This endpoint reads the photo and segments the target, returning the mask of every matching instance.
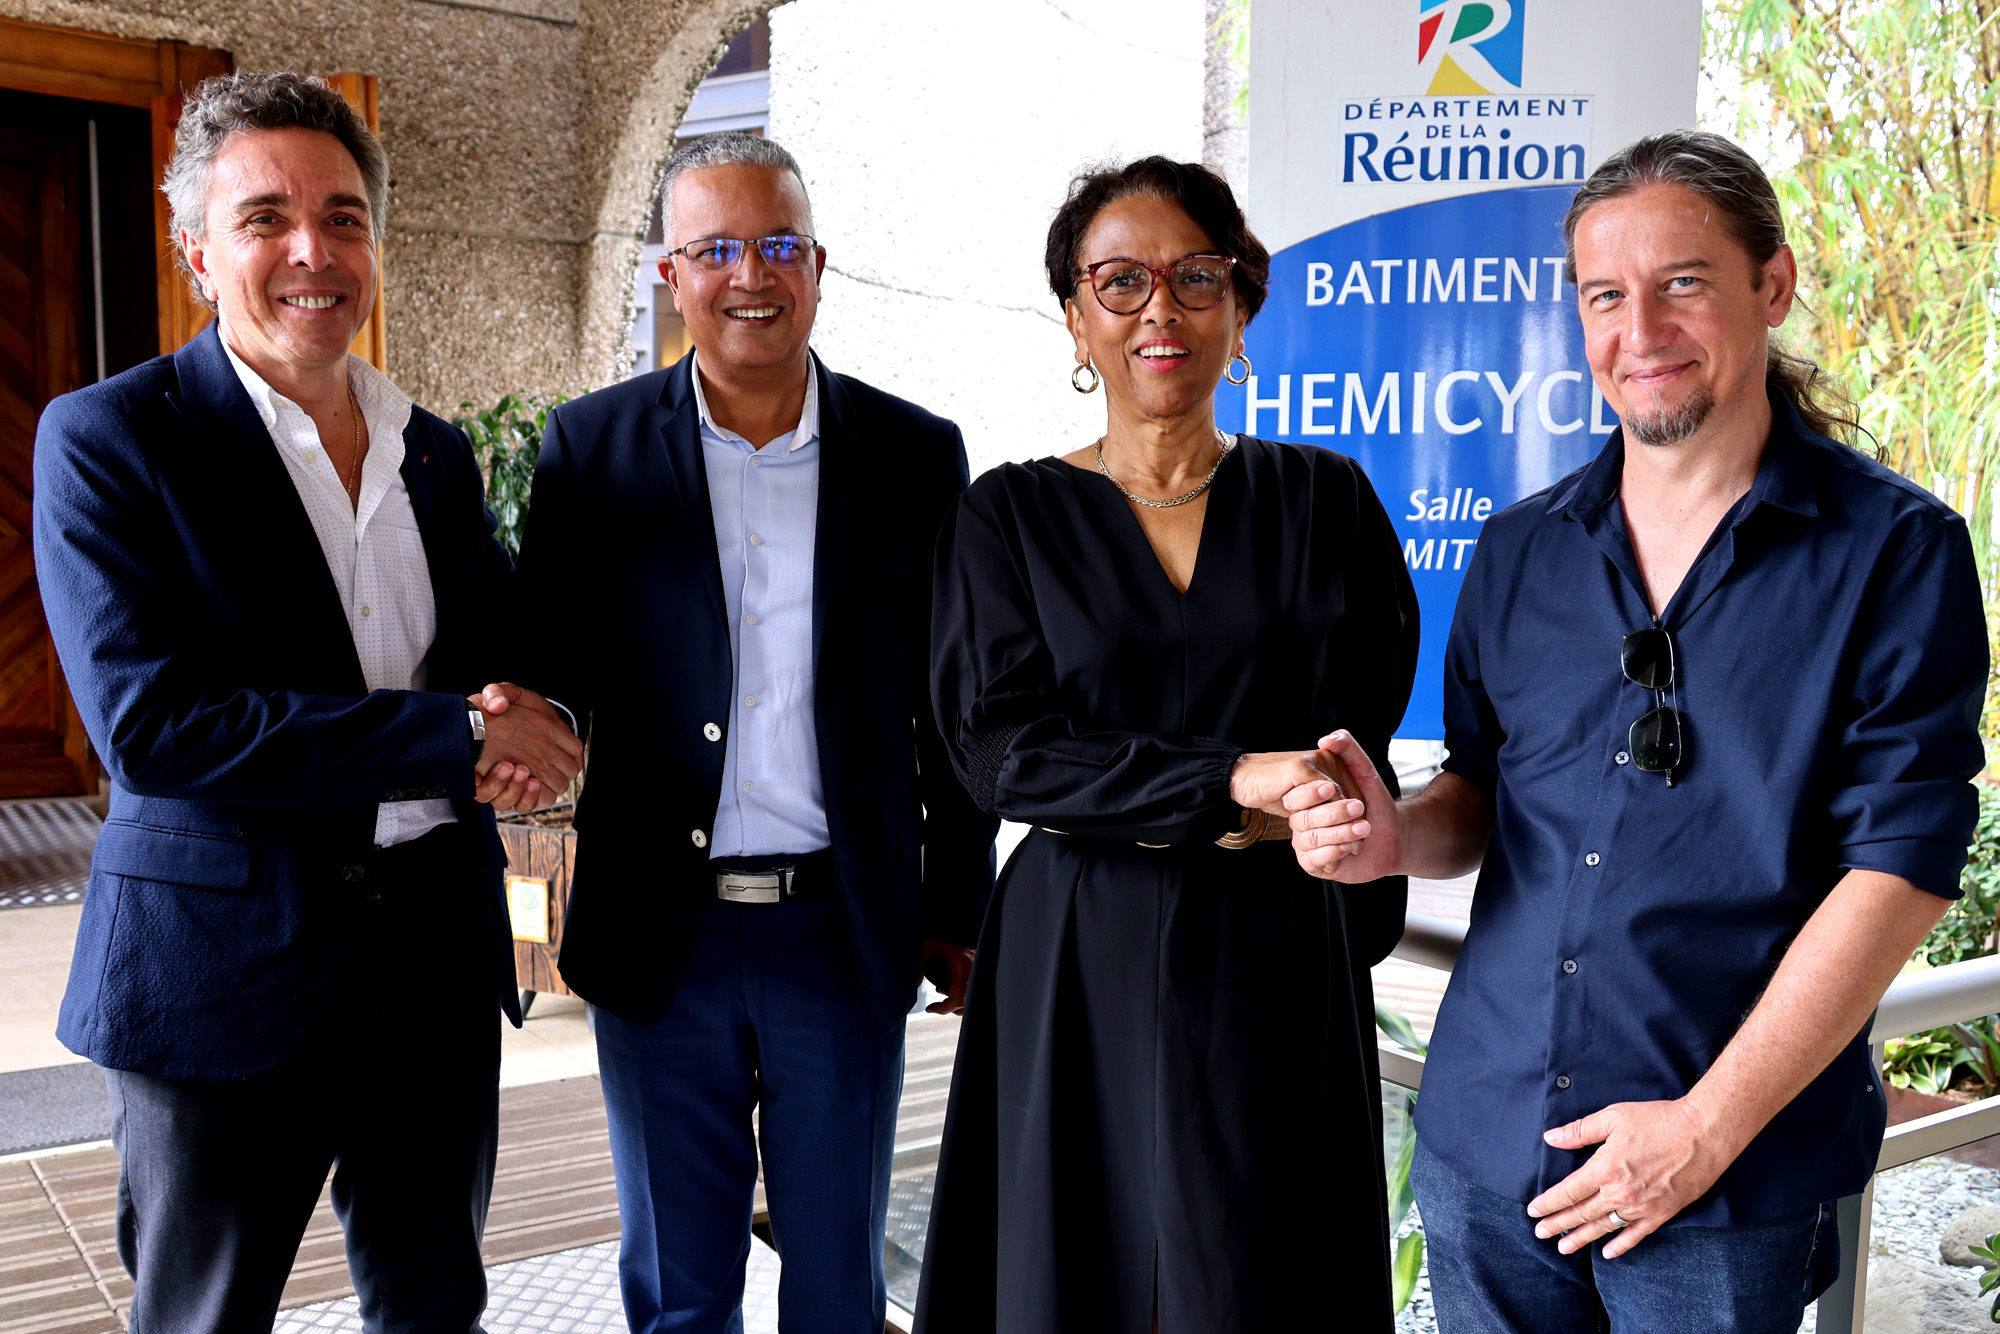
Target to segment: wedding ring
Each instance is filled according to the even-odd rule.
[[[1608,1221],[1617,1229],[1622,1229],[1630,1225],[1629,1222],[1620,1215],[1617,1210],[1613,1209],[1608,1214]]]

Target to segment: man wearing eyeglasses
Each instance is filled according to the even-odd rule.
[[[1623,423],[1593,463],[1490,520],[1468,573],[1446,654],[1446,770],[1421,795],[1394,803],[1351,740],[1332,743],[1358,777],[1361,803],[1302,788],[1293,794],[1295,846],[1308,870],[1343,881],[1480,872],[1470,929],[1441,1010],[1418,1110],[1415,1169],[1441,1333],[1626,1329],[1790,1334],[1839,1267],[1834,1204],[1864,1189],[1879,1153],[1886,1108],[1867,1042],[1871,1016],[1888,984],[1958,893],[1983,755],[1977,726],[1989,658],[1967,524],[1929,494],[1833,437],[1853,427],[1811,364],[1771,345],[1792,307],[1798,276],[1775,193],[1755,161],[1721,136],[1677,131],[1640,141],[1605,162],[1578,191],[1568,217],[1569,261],[1594,378]]]
[[[825,260],[797,163],[774,142],[735,132],[697,139],[675,151],[664,173],[663,218],[675,247],[661,266],[696,349],[676,365],[573,401],[549,418],[520,563],[531,597],[567,607],[563,628],[521,672],[587,717],[591,762],[576,818],[579,840],[559,963],[567,984],[592,1004],[623,1224],[621,1271],[625,1310],[634,1334],[738,1330],[760,1156],[773,1239],[782,1257],[781,1318],[786,1328],[880,1334],[885,1319],[884,1228],[906,1022],[922,970],[946,988],[933,1010],[958,1012],[991,879],[994,826],[958,788],[927,705],[930,575],[936,531],[968,479],[962,438],[955,425],[821,365],[808,348]]]

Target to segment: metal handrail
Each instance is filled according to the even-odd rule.
[[[1869,1042],[1876,1047],[1878,1068],[1884,1041],[2000,1012],[2000,954],[1899,975],[1886,991],[1870,1027]],[[1877,1172],[1957,1149],[2000,1133],[2000,1097],[1993,1097],[1905,1122],[1886,1131],[1878,1161]],[[1872,1218],[1873,1178],[1861,1195],[1840,1201],[1842,1276],[1819,1300],[1818,1329],[1824,1334],[1855,1334],[1862,1329],[1866,1298],[1866,1261]],[[1391,955],[1450,973],[1464,944],[1467,924],[1413,912],[1406,917],[1406,931]],[[1426,1058],[1387,1041],[1378,1042],[1383,1080],[1414,1091],[1421,1085]]]
[[[2000,1012],[2000,954],[1898,975],[1885,994],[1870,1033],[1870,1041],[1876,1043]]]
[[[1391,953],[1395,957],[1447,972],[1452,971],[1464,940],[1467,928],[1465,923],[1414,912],[1406,913],[1406,930]]]

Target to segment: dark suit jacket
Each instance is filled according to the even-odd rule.
[[[292,1051],[326,997],[366,875],[378,801],[447,795],[480,837],[487,917],[466,927],[494,933],[496,986],[515,1009],[499,870],[504,864],[490,808],[475,803],[465,695],[495,677],[487,644],[499,622],[494,602],[510,575],[467,441],[444,421],[417,409],[405,433],[403,475],[422,534],[438,615],[427,692],[367,690],[334,581],[294,485],[212,327],[179,351],[53,401],[41,415],[35,451],[34,554],[49,627],[85,726],[112,776],[111,811],[98,842],[57,1036],[72,1050],[105,1066],[176,1078],[235,1080],[274,1066]]]
[[[517,678],[589,716],[589,768],[575,823],[579,837],[559,966],[579,995],[629,1021],[648,1025],[665,1014],[687,966],[696,916],[715,894],[706,841],[717,810],[732,695],[732,652],[693,388],[692,358],[565,404],[548,419],[523,544],[520,576],[533,604],[551,609]],[[974,944],[992,882],[994,821],[976,810],[957,783],[928,707],[929,572],[939,525],[968,479],[959,429],[916,406],[818,367],[821,447],[813,603],[816,732],[830,832],[850,942],[869,1003],[884,1026],[899,1022],[914,1000],[921,938]]]

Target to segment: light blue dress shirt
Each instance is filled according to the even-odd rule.
[[[810,368],[799,426],[757,450],[741,435],[715,424],[705,400],[697,364],[693,382],[733,655],[734,683],[720,797],[709,847],[710,857],[800,854],[827,848],[830,841],[815,730],[814,671],[812,652],[814,564],[820,458],[816,372]]]

